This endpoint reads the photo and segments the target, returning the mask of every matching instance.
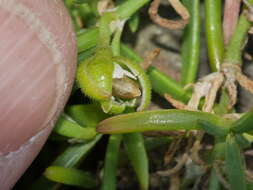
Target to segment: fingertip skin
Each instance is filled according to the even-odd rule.
[[[70,93],[74,79],[75,73],[77,53],[76,46],[75,35],[72,28],[71,20],[61,0],[0,0],[0,82],[0,149],[0,190],[10,190],[17,180],[31,163],[39,151],[46,140],[54,124],[65,105]]]

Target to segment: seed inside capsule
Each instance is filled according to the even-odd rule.
[[[141,96],[141,92],[139,84],[135,81],[127,77],[122,77],[124,78],[117,78],[113,79],[113,86],[112,93],[114,97],[117,97],[123,99],[132,99]]]

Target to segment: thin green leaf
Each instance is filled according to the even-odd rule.
[[[86,59],[87,59],[95,54],[95,48],[93,48],[95,47],[91,48],[78,54],[78,62],[79,64]]]
[[[118,158],[119,154],[119,150],[122,139],[122,135],[111,135],[109,139],[109,143],[108,143],[106,152],[105,163],[102,182],[101,189],[102,190],[116,190],[116,177]]]
[[[96,188],[97,182],[89,173],[76,169],[72,168],[66,168],[58,166],[50,166],[45,170],[44,175],[50,180],[55,182],[64,184],[69,185],[85,188],[92,189]]]
[[[89,152],[95,145],[98,142],[102,136],[103,135],[97,135],[93,140],[87,143],[81,144],[77,144],[69,146],[62,154],[60,154],[52,164],[53,165],[57,166],[70,167],[77,167],[86,157]]]
[[[108,117],[110,115],[105,114],[98,106],[92,104],[88,104],[86,105],[77,105],[67,106],[65,110],[66,113],[70,116],[78,123],[83,126],[90,126],[88,127],[96,126],[98,122]]]
[[[139,1],[133,0],[129,0],[127,1],[126,1],[120,5],[120,6],[116,8],[116,12],[117,14],[120,18],[122,20],[128,19],[134,14],[142,7],[150,1],[151,0],[137,0]]]
[[[242,154],[239,146],[236,142],[234,137],[230,135],[229,134],[226,140],[225,161],[225,162],[227,174],[230,185],[231,190],[246,190],[246,180],[244,170],[245,172],[245,167],[244,158]]]
[[[97,135],[93,140],[87,143],[86,143],[71,145],[62,153],[60,154],[52,164],[54,166],[61,166],[67,168],[78,167],[83,160],[85,159],[87,155],[90,151],[100,139],[101,139],[102,135]],[[43,176],[42,176],[28,189],[33,190],[52,190],[57,184],[53,182],[48,180]]]
[[[123,137],[127,155],[133,167],[138,179],[140,186],[142,190],[147,190],[149,185],[149,172],[148,159],[144,143],[144,140],[142,134],[138,133],[133,133],[129,134],[125,134]]]
[[[235,139],[237,143],[241,148],[242,149],[246,148],[250,148],[251,144],[251,142],[246,138],[242,135],[240,134],[236,134],[235,137]]]
[[[253,130],[253,110],[245,114],[239,119],[236,121],[231,125],[231,130],[236,133],[242,133],[249,132]]]
[[[79,53],[87,50],[93,47],[97,44],[97,40],[99,35],[99,31],[98,28],[90,28],[86,30],[85,30],[80,33],[79,34],[77,37],[77,48]]]
[[[140,112],[121,115],[109,118],[99,123],[97,127],[97,131],[101,133],[112,134],[122,133],[141,132],[159,130],[197,130],[201,128],[198,122],[200,120],[207,121],[214,125],[227,125],[226,123],[227,121],[220,117],[216,115],[208,113],[200,112],[188,111],[171,109],[169,110],[160,110]]]
[[[129,27],[131,32],[134,33],[136,32],[139,26],[140,20],[139,14],[137,13],[136,13],[129,19],[128,24]]]
[[[58,120],[53,130],[56,133],[60,135],[72,138],[81,139],[91,139],[95,137],[96,133],[94,127],[85,127],[85,128],[76,123],[74,120],[67,115],[63,113]]]
[[[226,136],[229,132],[229,128],[218,126],[212,124],[206,121],[203,121],[201,120],[197,122],[199,123],[199,124],[203,130],[209,134],[215,136]]]
[[[211,175],[209,179],[209,183],[208,190],[220,190],[221,188],[220,180],[219,179],[214,168],[212,168],[211,173]]]

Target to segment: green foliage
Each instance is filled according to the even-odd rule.
[[[143,190],[147,190],[149,186],[149,168],[148,159],[146,151],[142,134],[138,133],[131,133],[124,135],[124,137],[125,149],[128,157],[134,169],[140,184],[140,188]]]
[[[72,168],[67,168],[56,166],[50,166],[45,170],[44,175],[50,180],[59,183],[63,183],[63,184],[75,186],[83,188],[93,189],[96,187],[97,183],[97,181],[89,174],[80,170]]]
[[[228,136],[226,139],[226,143],[225,156],[226,154],[225,161],[226,169],[228,178],[230,185],[231,190],[236,190],[240,189],[242,190],[246,190],[246,186],[245,169],[245,164],[243,159],[244,159],[241,154],[241,151],[239,146],[236,142],[234,137],[232,135],[228,135]]]
[[[224,48],[222,25],[222,0],[182,0],[190,14],[189,23],[185,29],[182,41],[181,55],[182,59],[182,69],[181,84],[151,65],[146,71],[142,68],[140,63],[145,61],[130,48],[122,43],[121,36],[126,22],[134,34],[139,28],[141,21],[140,9],[151,0],[125,0],[115,1],[116,9],[99,14],[97,8],[99,1],[95,0],[64,0],[70,14],[77,34],[78,66],[76,76],[76,84],[72,91],[73,96],[78,93],[78,87],[84,95],[81,99],[94,102],[90,104],[80,104],[74,105],[68,104],[55,126],[54,131],[61,139],[63,150],[45,170],[44,176],[39,179],[32,188],[45,190],[56,188],[61,184],[93,189],[98,187],[102,190],[116,190],[119,164],[119,158],[124,157],[123,161],[131,165],[142,190],[147,190],[149,186],[149,161],[147,152],[162,145],[166,145],[179,137],[159,137],[147,138],[139,132],[159,131],[163,132],[168,131],[179,132],[198,131],[205,132],[214,139],[213,150],[208,152],[204,150],[208,158],[204,158],[207,168],[212,168],[210,174],[205,174],[205,178],[208,178],[210,190],[216,190],[223,189],[227,179],[229,189],[233,190],[242,189],[251,189],[252,182],[246,179],[245,171],[246,166],[243,149],[250,147],[252,141],[253,117],[253,111],[242,114],[238,120],[225,114],[236,112],[236,108],[229,108],[231,95],[224,87],[218,94],[211,113],[203,112],[199,110],[192,111],[175,109],[146,111],[151,101],[151,90],[162,96],[169,94],[172,98],[185,104],[191,99],[194,92],[188,90],[183,86],[196,82],[200,60],[201,28],[200,24],[201,18],[201,3],[205,3],[205,34],[207,45],[209,65],[212,71],[220,72],[220,68],[223,63],[228,61],[240,65],[242,61],[242,48],[251,24],[243,12],[240,17],[237,28],[228,46]],[[102,134],[110,134],[107,145],[104,159],[98,161],[104,165],[99,176],[95,177],[84,171],[82,165],[91,150],[96,151],[95,146],[102,138]],[[115,80],[127,78],[119,87],[125,88],[130,80],[135,84],[141,95],[127,97],[113,91],[115,87]],[[183,138],[189,140],[188,132]],[[253,0],[248,0],[249,5],[253,4]],[[184,172],[189,166],[185,165]],[[224,176],[225,182],[220,179]],[[200,100],[203,106],[204,100]],[[191,158],[191,162],[195,162],[195,160]]]

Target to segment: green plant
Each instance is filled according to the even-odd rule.
[[[181,51],[182,62],[181,83],[177,82],[154,67],[146,63],[151,61],[143,59],[121,41],[121,37],[124,26],[127,22],[131,31],[135,33],[140,23],[139,10],[151,0],[116,0],[114,9],[104,9],[97,0],[64,0],[70,12],[77,32],[78,60],[78,67],[75,87],[72,94],[77,93],[79,87],[83,94],[91,100],[93,104],[79,105],[68,105],[55,126],[51,139],[72,143],[65,146],[64,150],[46,170],[43,176],[33,185],[31,189],[45,189],[60,188],[58,183],[92,189],[99,185],[102,190],[113,190],[117,188],[117,168],[120,164],[119,159],[125,153],[134,170],[141,189],[145,190],[149,189],[149,165],[147,151],[162,145],[170,143],[174,149],[179,149],[178,139],[185,139],[188,145],[180,154],[179,160],[174,168],[164,171],[157,172],[158,175],[179,179],[179,174],[186,176],[176,188],[186,189],[198,179],[190,175],[187,163],[192,162],[195,167],[203,172],[197,172],[199,179],[207,178],[208,189],[250,189],[253,183],[252,178],[248,171],[243,153],[244,149],[249,147],[253,139],[252,135],[253,127],[253,111],[241,114],[236,113],[235,105],[237,101],[237,82],[248,91],[253,92],[253,82],[244,75],[241,70],[242,62],[242,52],[251,24],[248,17],[252,12],[253,0],[244,1],[239,19],[231,20],[231,25],[238,23],[228,44],[224,44],[223,36],[227,39],[226,32],[222,28],[222,0],[204,0],[205,16],[205,30],[209,63],[212,73],[202,78],[197,79],[200,60],[201,40],[201,0],[185,0],[181,2],[177,0],[168,0],[182,18],[177,21],[167,20],[158,16],[157,11],[159,0],[155,0],[151,5],[151,17],[156,23],[168,28],[177,29],[185,27],[184,32]],[[97,143],[102,138],[102,134],[110,134],[103,163],[102,173],[94,179],[91,174],[77,169]],[[151,96],[151,86],[153,91],[169,101],[176,109],[145,111],[149,107]],[[150,139],[145,139],[141,132],[158,131],[162,133],[169,131],[180,132],[180,138],[174,137],[167,137]],[[200,155],[201,144],[206,133],[214,139],[213,150]],[[168,160],[173,160],[173,150]],[[124,144],[124,152],[122,152],[121,144]],[[226,0],[225,4],[232,3]],[[224,20],[229,19],[227,15]]]

